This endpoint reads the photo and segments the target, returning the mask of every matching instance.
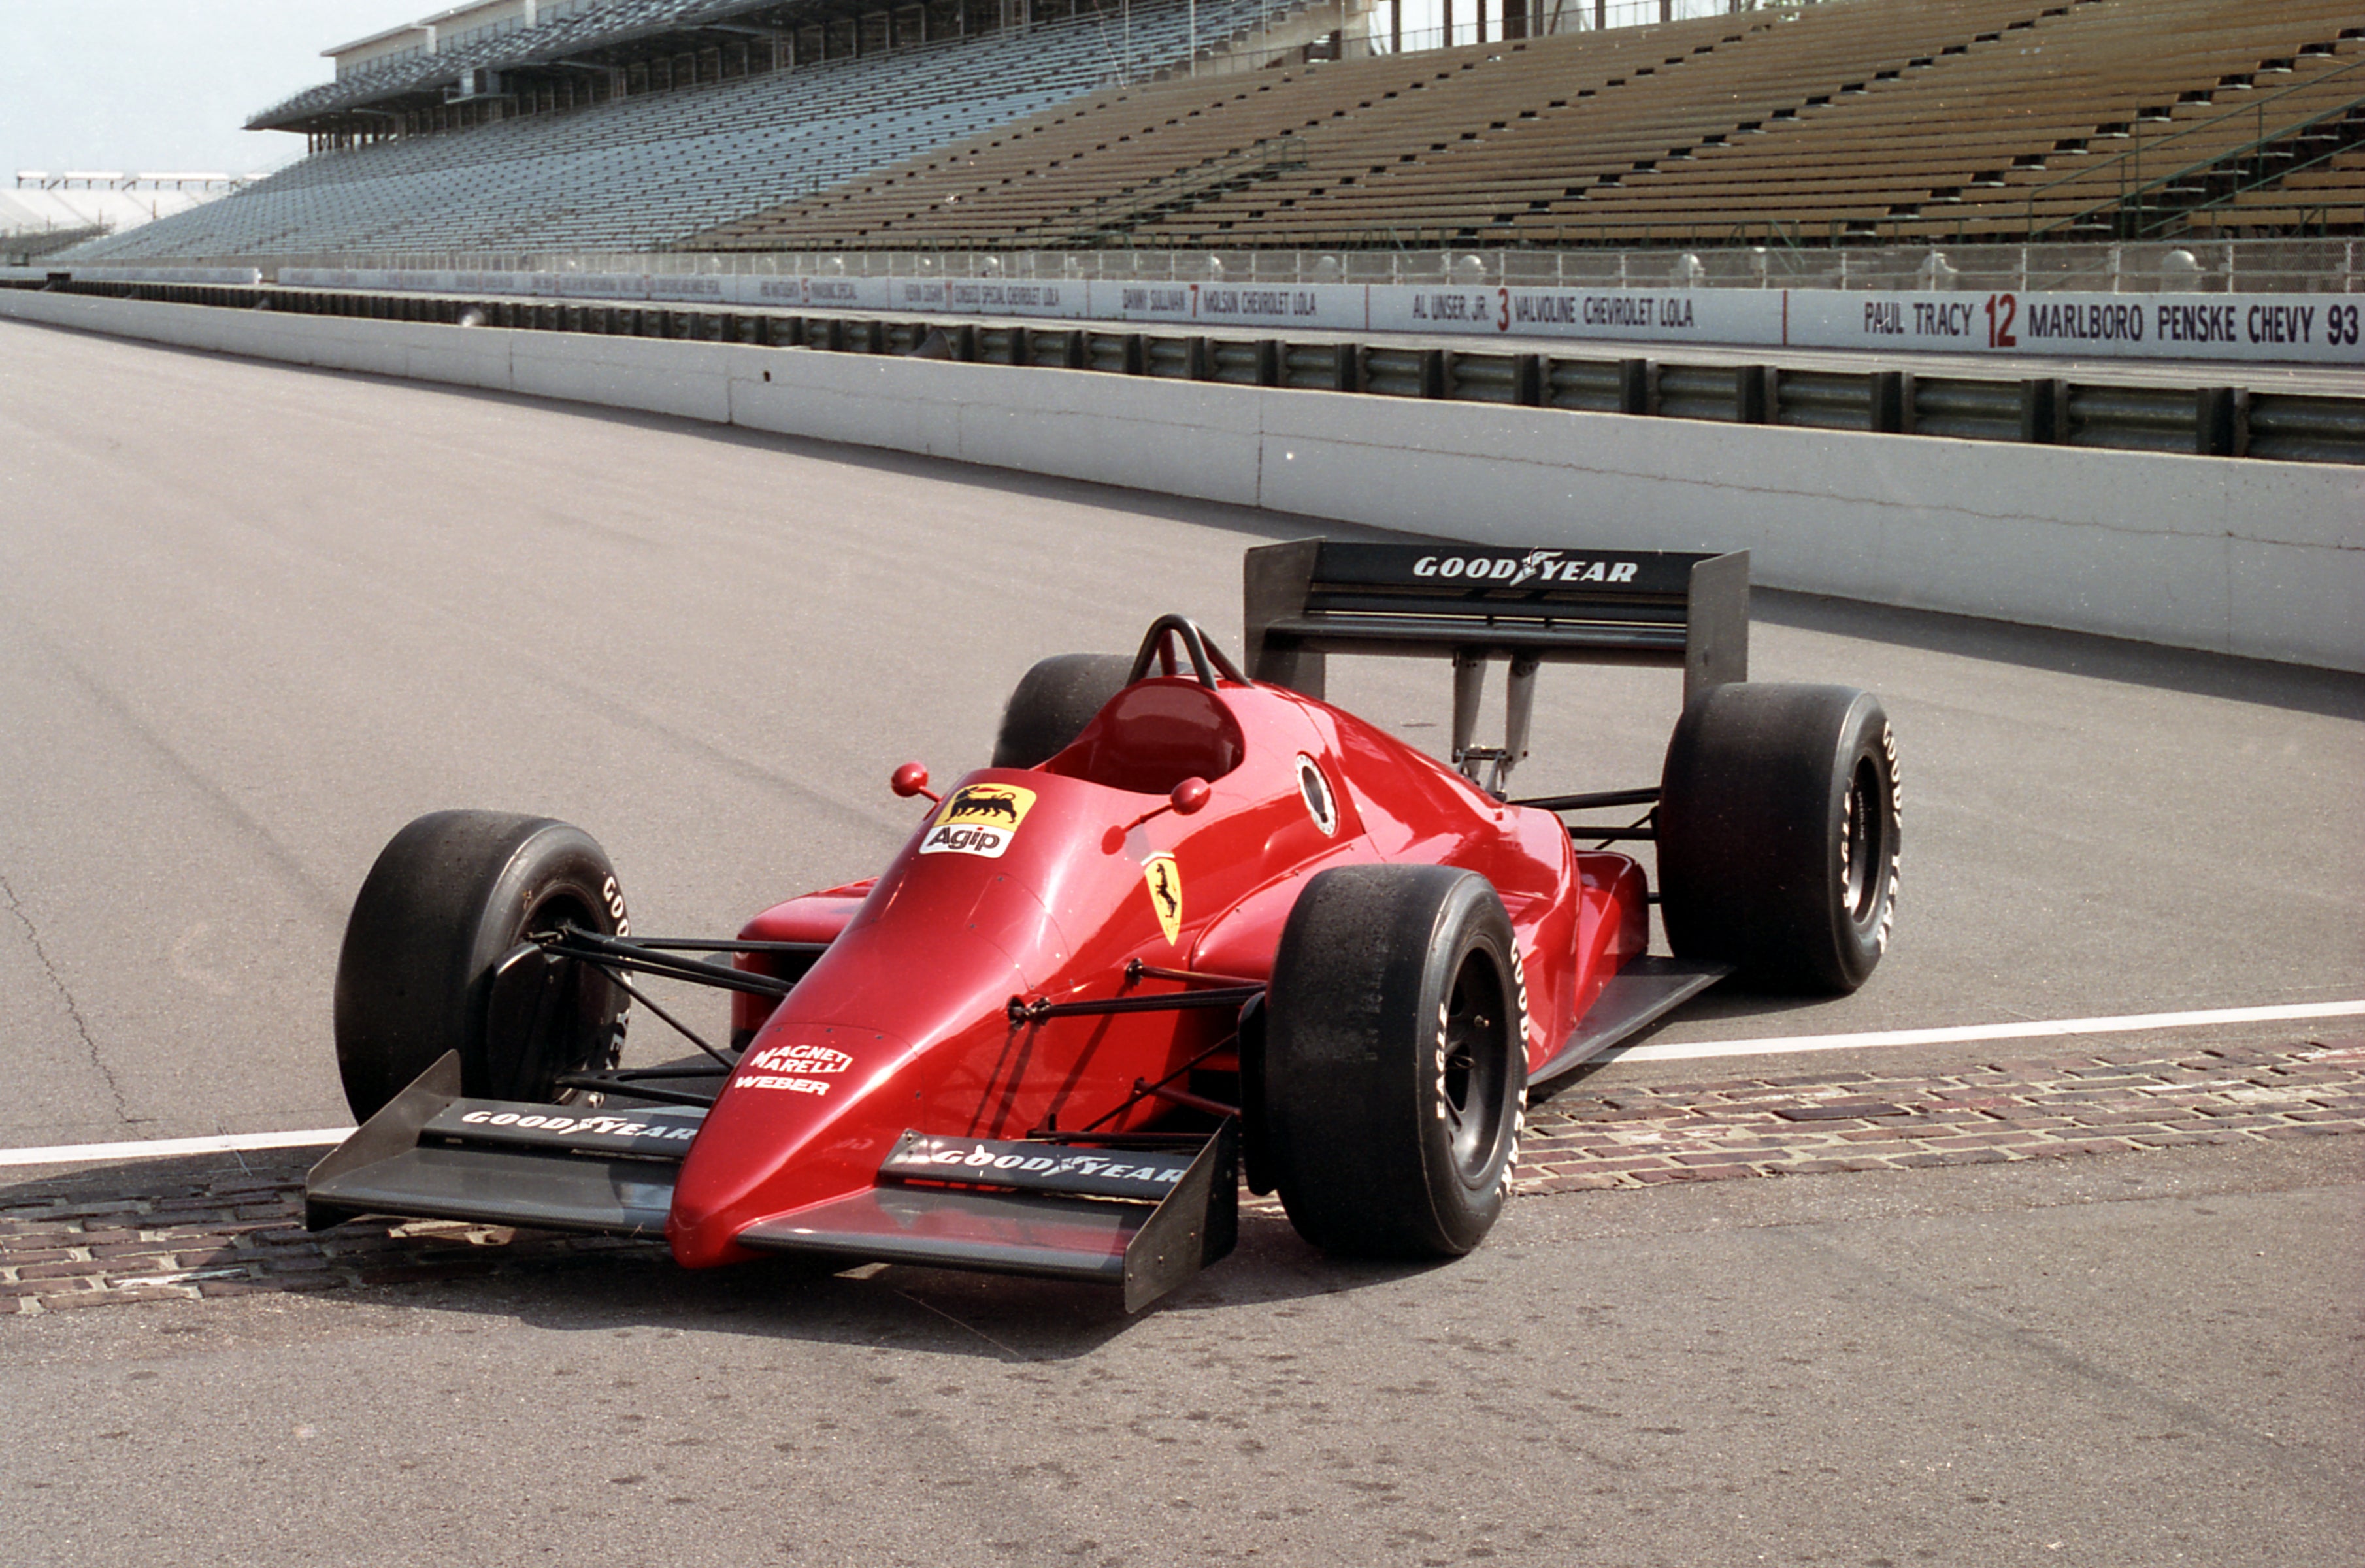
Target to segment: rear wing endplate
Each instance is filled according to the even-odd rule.
[[[1747,680],[1749,556],[1746,551],[1720,554],[1494,546],[1448,541],[1376,543],[1309,539],[1250,549],[1244,558],[1244,632],[1250,677],[1321,699],[1328,653],[1451,657],[1455,663],[1454,761],[1474,778],[1478,761],[1496,763],[1489,787],[1499,792],[1510,766],[1524,755],[1534,671],[1543,661],[1640,664],[1682,667],[1687,702],[1709,686]],[[1472,746],[1485,662],[1497,656],[1511,664],[1506,745],[1500,749]]]

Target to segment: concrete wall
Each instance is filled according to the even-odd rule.
[[[1762,584],[2304,664],[2365,671],[2365,469],[1735,426],[723,345],[296,316],[0,290],[0,315],[295,363],[541,395],[1490,543],[1750,550]]]

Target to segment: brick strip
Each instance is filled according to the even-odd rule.
[[[2139,1052],[2100,1052],[2052,1062],[2007,1059],[1937,1077],[1910,1069],[1867,1071],[1843,1079],[1816,1075],[1737,1078],[1588,1092],[1581,1084],[1530,1110],[1516,1189],[1526,1193],[1650,1185],[1671,1182],[1970,1164],[2330,1135],[2365,1130],[2365,1040],[2312,1041],[2272,1047],[2225,1047],[2174,1057]]]
[[[1939,1077],[1903,1069],[1836,1079],[1820,1075],[1735,1078],[1589,1092],[1581,1084],[1529,1111],[1517,1189],[1532,1193],[1756,1177],[1988,1163],[2365,1132],[2365,1040],[2309,1041],[2275,1047],[2226,1047],[2175,1056],[2105,1052],[2056,1062],[2007,1059]],[[247,1168],[108,1194],[73,1176],[0,1190],[0,1316],[240,1294],[385,1286],[591,1262],[663,1260],[662,1245],[450,1222],[363,1220],[312,1234],[300,1227],[304,1159],[250,1158]]]

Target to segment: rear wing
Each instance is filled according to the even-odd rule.
[[[1713,685],[1747,680],[1749,556],[1746,551],[1719,554],[1493,546],[1460,542],[1369,543],[1311,539],[1250,549],[1244,559],[1246,652],[1250,677],[1319,699],[1324,695],[1326,657],[1329,653],[1451,657],[1455,666],[1454,763],[1474,779],[1481,760],[1496,764],[1488,787],[1499,793],[1511,766],[1526,754],[1534,672],[1541,661],[1661,665],[1685,670],[1685,701]],[[1506,745],[1485,749],[1471,745],[1487,659],[1510,661]]]

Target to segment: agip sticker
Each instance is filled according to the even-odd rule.
[[[1178,866],[1171,854],[1159,853],[1144,862],[1144,879],[1157,919],[1170,945],[1178,944],[1182,913],[1182,888]]]
[[[920,854],[958,853],[997,859],[1004,854],[1036,800],[1036,792],[1019,786],[990,783],[965,786],[947,798],[923,840]]]

